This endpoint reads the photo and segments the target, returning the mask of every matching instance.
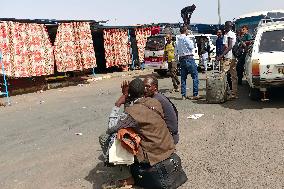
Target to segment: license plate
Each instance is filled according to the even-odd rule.
[[[151,60],[153,62],[159,62],[159,58],[156,58],[152,57]]]
[[[151,58],[152,63],[153,62],[157,62],[158,60],[158,58]]]

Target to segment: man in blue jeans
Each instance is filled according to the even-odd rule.
[[[193,54],[194,44],[192,40],[188,37],[187,38],[188,30],[187,26],[182,26],[180,29],[181,34],[176,40],[176,49],[175,47],[176,54],[179,58],[180,65],[181,69],[181,90],[182,98],[183,100],[188,99],[197,100],[201,97],[198,96],[198,87],[199,83],[198,76],[197,66],[194,59]],[[193,80],[193,97],[189,98],[186,94],[186,82],[188,73],[189,75],[190,73]]]

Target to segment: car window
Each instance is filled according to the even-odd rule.
[[[280,51],[284,51],[284,30],[277,30],[273,31],[268,31],[263,33],[261,39],[259,48],[259,52],[269,52]]]
[[[156,51],[159,50],[163,50],[165,45],[165,37],[163,36],[149,36],[147,40],[145,49],[148,50]]]
[[[190,41],[191,39],[195,45],[196,41],[194,37],[190,37]]]
[[[210,36],[211,40],[213,45],[216,46],[216,44],[217,36]]]

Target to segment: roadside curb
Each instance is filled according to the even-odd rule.
[[[69,78],[69,80],[50,82],[51,83],[40,84],[36,86],[33,86],[22,88],[17,89],[10,91],[10,95],[13,96],[41,91],[45,91],[46,90],[62,88],[72,86],[76,86],[82,84],[88,84],[94,82],[110,79],[115,78],[124,77],[128,77],[140,75],[144,75],[151,74],[152,70],[136,70],[132,71],[122,72],[118,72],[103,74],[96,74],[94,77],[93,75],[85,76],[75,79]]]
[[[112,73],[104,74],[98,74],[95,76],[91,76],[89,77],[93,77],[86,80],[88,81],[86,82],[99,81],[107,79],[122,77],[134,76],[139,75],[144,75],[151,74],[154,72],[151,70],[133,70],[135,71],[121,72]]]

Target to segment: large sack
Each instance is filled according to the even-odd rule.
[[[228,92],[227,77],[225,73],[222,73],[217,71],[213,71],[212,73],[207,76],[206,83],[206,99],[208,103],[223,103],[227,101]]]

